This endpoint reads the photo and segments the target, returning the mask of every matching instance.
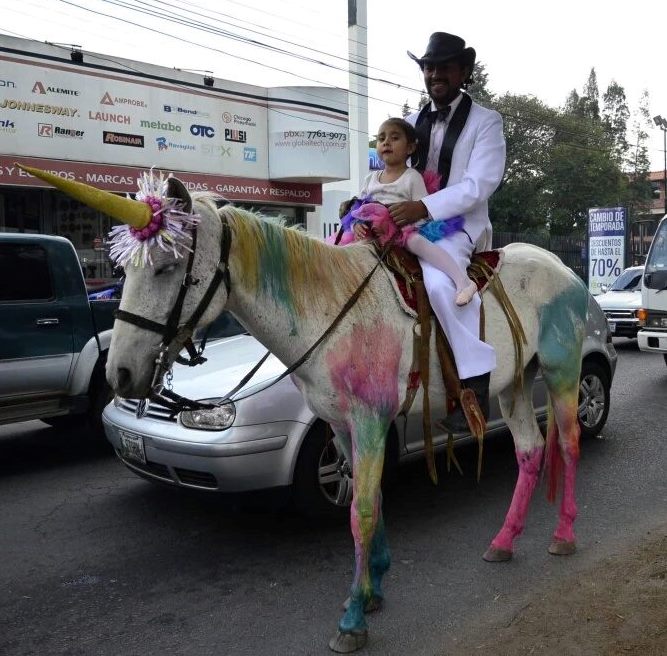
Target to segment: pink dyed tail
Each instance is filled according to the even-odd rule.
[[[555,501],[558,491],[560,481],[562,477],[564,463],[559,443],[559,431],[558,426],[555,420],[553,406],[549,400],[548,409],[547,432],[544,465],[544,469],[547,480],[547,500],[552,503]]]

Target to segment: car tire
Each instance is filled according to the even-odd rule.
[[[342,452],[337,446],[326,423],[318,420],[311,428],[305,437],[298,456],[292,484],[292,501],[295,508],[302,514],[312,517],[324,517],[343,520],[349,516],[349,507],[352,496],[352,475],[351,468]]]
[[[87,422],[89,427],[95,438],[102,441],[106,441],[104,428],[102,420],[102,413],[107,404],[113,400],[113,393],[106,379],[105,366],[106,358],[96,366],[89,388],[89,395],[90,403],[87,415]]]
[[[580,379],[578,415],[582,439],[589,439],[598,435],[605,424],[609,413],[610,397],[610,378],[605,368],[595,361],[583,361]]]
[[[664,356],[663,357],[666,365],[667,365],[667,353],[662,355]]]

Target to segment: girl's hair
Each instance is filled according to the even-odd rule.
[[[418,139],[416,130],[412,125],[402,118],[396,117],[391,117],[382,122],[381,127],[384,125],[389,125],[397,127],[403,131],[409,144],[416,144]]]

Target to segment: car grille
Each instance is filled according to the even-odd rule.
[[[605,310],[604,313],[608,319],[614,320],[615,319],[621,319],[626,320],[631,319],[635,319],[635,310]]]
[[[147,400],[147,410],[145,416],[160,421],[176,423],[176,417],[172,417],[169,409],[159,406]],[[116,401],[116,407],[124,411],[134,415],[139,404],[139,401],[135,399],[127,399],[118,397]]]
[[[116,449],[116,453],[123,464],[138,473],[166,482],[194,488],[202,489],[218,490],[218,485],[215,476],[207,472],[178,468],[174,468],[175,478],[172,474],[167,466],[147,460],[146,463],[124,459],[121,454],[120,450]]]

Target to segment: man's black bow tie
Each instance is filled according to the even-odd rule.
[[[442,121],[446,120],[451,110],[451,106],[446,106],[445,108],[432,111],[429,112],[427,116],[430,124],[434,124],[438,120]]]

